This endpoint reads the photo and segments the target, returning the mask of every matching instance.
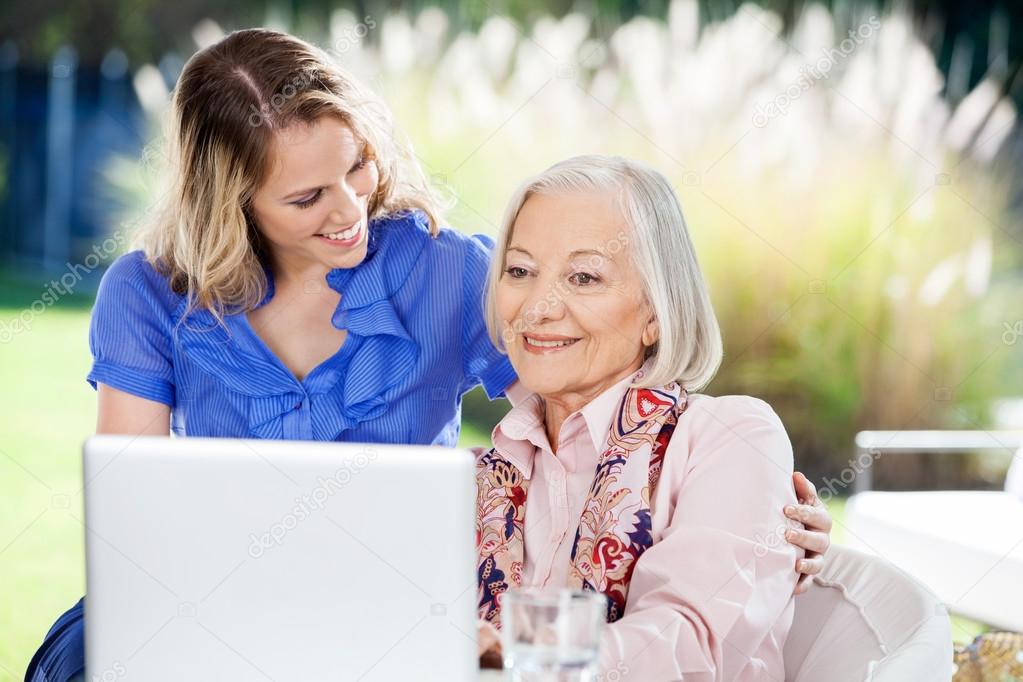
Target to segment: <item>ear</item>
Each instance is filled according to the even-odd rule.
[[[657,343],[659,339],[659,324],[655,316],[652,313],[643,331],[642,338],[642,342],[645,347],[650,347]]]

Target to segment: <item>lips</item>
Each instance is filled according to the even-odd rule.
[[[562,336],[546,335],[524,334],[522,336],[524,349],[530,353],[545,354],[560,352],[570,348],[580,340],[578,338]]]
[[[332,232],[317,233],[315,237],[331,246],[344,247],[348,247],[353,246],[361,241],[362,231],[362,220],[349,227]]]

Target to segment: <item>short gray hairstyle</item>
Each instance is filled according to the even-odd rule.
[[[496,288],[505,268],[505,256],[519,212],[529,198],[538,194],[551,195],[595,192],[618,199],[618,205],[632,235],[622,235],[628,252],[643,281],[645,294],[654,312],[659,328],[659,340],[647,350],[647,358],[653,358],[652,367],[637,385],[647,387],[669,384],[674,381],[690,392],[700,390],[710,382],[720,365],[723,351],[719,327],[685,222],[680,202],[670,182],[659,172],[643,163],[615,156],[582,155],[560,162],[521,184],[514,193],[505,212],[488,278],[485,306],[488,330],[495,345],[502,350],[501,331],[502,323],[496,312]]]

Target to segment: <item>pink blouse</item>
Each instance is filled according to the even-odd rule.
[[[793,590],[798,577],[794,566],[803,553],[785,540],[784,531],[795,524],[783,515],[783,505],[797,503],[792,485],[793,452],[782,422],[766,402],[747,396],[712,397],[693,393],[668,446],[659,483],[651,501],[653,545],[636,562],[623,618],[605,628],[600,667],[605,679],[660,681],[784,680],[782,650],[793,616]],[[546,436],[542,403],[537,395],[526,396],[493,430],[493,445],[531,481],[525,512],[523,587],[558,587],[567,584],[572,542],[600,452],[604,449],[613,413],[632,378],[622,381],[564,420],[555,456]]]

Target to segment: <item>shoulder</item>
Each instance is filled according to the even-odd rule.
[[[479,257],[489,260],[490,255],[494,248],[494,240],[489,236],[482,234],[470,234],[454,228],[449,225],[443,225],[438,231],[437,235],[429,239],[427,243],[427,249],[433,253],[442,256],[449,255],[456,258]],[[424,214],[420,211],[414,211],[389,218],[392,225],[391,229],[408,235],[415,232],[429,235],[428,223]]]
[[[483,234],[475,234],[471,235],[447,226],[441,228],[434,242],[437,250],[476,269],[481,265],[485,267],[489,265],[494,248],[494,242],[492,238]]]
[[[125,253],[117,258],[108,268],[105,273],[103,279],[105,281],[123,283],[133,283],[148,279],[151,274],[156,274],[156,270],[148,260],[144,252],[140,250],[136,250]]]
[[[684,450],[691,467],[701,463],[726,461],[730,464],[741,464],[757,470],[765,467],[791,469],[793,460],[791,443],[781,419],[767,402],[751,396],[733,395],[713,397],[702,394],[691,394],[687,408],[680,416],[669,450]]]
[[[493,250],[494,246],[494,240],[489,236],[482,234],[475,234],[471,235],[448,226],[441,228],[438,234],[437,241],[442,244],[449,245],[465,250],[484,251],[489,252]]]
[[[125,287],[129,286],[139,290],[158,290],[169,287],[166,277],[160,274],[143,251],[135,250],[119,256],[108,268],[101,281],[109,286]]]
[[[376,218],[373,223],[377,240],[374,250],[387,250],[389,260],[406,256],[414,259],[414,268],[419,269],[427,268],[438,275],[448,279],[461,275],[465,279],[476,281],[483,278],[489,266],[494,248],[494,239],[484,234],[469,234],[449,226],[442,226],[435,237],[430,234],[425,215],[418,210]]]
[[[479,251],[488,253],[493,247],[493,241],[481,235],[472,237],[449,226],[441,227],[436,236],[430,234],[428,222],[425,214],[418,210],[411,210],[377,217],[372,219],[370,253],[386,252],[390,258],[412,255],[418,258],[437,259],[451,258],[463,259],[468,251]]]
[[[781,420],[771,406],[762,399],[745,395],[712,396],[696,393],[689,396],[688,405],[682,416],[701,424],[719,423],[723,420],[729,423],[750,421],[759,422],[771,422],[782,428]]]
[[[481,234],[470,235],[450,228],[442,228],[436,240],[439,249],[445,251],[445,261],[451,264],[450,272],[460,273],[463,295],[481,299],[486,286],[485,282],[490,268],[494,250],[494,241],[488,236]]]
[[[120,302],[143,301],[157,307],[170,311],[182,297],[172,291],[166,276],[162,275],[141,249],[123,254],[112,263],[102,277],[97,295],[97,305]]]

